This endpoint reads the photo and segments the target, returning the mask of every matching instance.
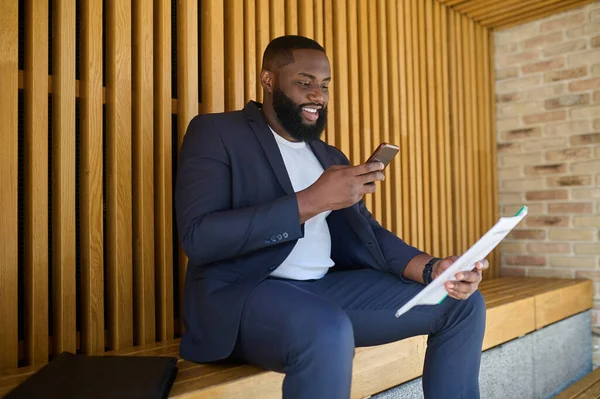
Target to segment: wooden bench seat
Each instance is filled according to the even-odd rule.
[[[556,399],[594,399],[600,397],[600,368],[597,369],[588,374],[578,381],[571,385],[558,395],[553,398]]]
[[[591,308],[592,304],[592,282],[588,280],[576,280],[506,277],[482,282],[480,287],[487,304],[487,323],[483,349],[486,350]],[[228,362],[213,364],[197,364],[180,359],[178,363],[179,372],[170,394],[171,398],[280,398],[283,375],[248,365]],[[390,388],[421,375],[426,347],[426,336],[419,336],[398,342],[374,347],[357,349],[354,362],[352,398],[362,398]],[[179,339],[106,353],[106,355],[154,356],[178,356]],[[24,380],[42,366],[33,366],[4,373],[0,380],[0,397]]]

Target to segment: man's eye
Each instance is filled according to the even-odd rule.
[[[322,88],[324,91],[328,91],[328,86],[322,86]]]
[[[298,82],[299,85],[306,87],[307,87],[311,84],[308,82]]]

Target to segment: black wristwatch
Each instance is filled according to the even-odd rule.
[[[425,266],[423,272],[423,280],[425,285],[427,285],[431,283],[432,279],[431,275],[433,266],[438,261],[442,259],[438,258],[433,257],[435,258],[430,259]]]

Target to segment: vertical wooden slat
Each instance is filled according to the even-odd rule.
[[[225,77],[226,85],[225,92],[226,96],[225,101],[225,110],[229,111],[243,108],[245,100],[244,85],[244,4],[238,0],[227,0],[225,6],[226,17],[225,22],[225,56],[226,64]]]
[[[473,215],[474,213],[473,244],[481,235],[481,214],[482,210],[480,196],[480,181],[479,177],[481,172],[478,161],[480,148],[481,133],[478,128],[479,124],[479,109],[477,95],[478,91],[477,68],[478,63],[477,58],[478,57],[476,44],[477,40],[476,30],[474,21],[468,20],[470,48],[470,55],[471,72],[470,77],[471,81],[470,90],[472,108],[471,135],[471,140],[473,145],[471,158],[473,161]]]
[[[0,192],[0,233],[2,237],[0,241],[0,280],[3,284],[0,288],[0,318],[2,325],[0,332],[0,371],[17,367],[18,359],[18,203],[18,45],[18,2],[11,0],[0,0],[0,121],[0,162],[2,173],[0,173],[0,184],[2,188]]]
[[[401,204],[402,218],[402,231],[397,230],[397,234],[402,234],[402,238],[408,241],[410,236],[410,220],[412,212],[411,205],[411,192],[409,188],[410,177],[409,172],[409,158],[413,156],[409,152],[409,110],[408,105],[410,94],[412,90],[408,88],[408,82],[413,80],[407,73],[407,69],[410,63],[409,58],[407,42],[408,26],[405,20],[405,12],[406,8],[403,4],[397,6],[398,48],[398,65],[400,92],[400,116],[401,128],[399,140],[400,154],[401,174],[402,196],[396,198],[396,204]],[[393,184],[398,184],[397,179]]]
[[[422,99],[423,82],[422,77],[422,72],[424,65],[421,64],[421,55],[424,38],[420,28],[419,17],[419,8],[422,7],[421,0],[413,0],[411,9],[412,25],[413,52],[412,56],[413,60],[414,98],[413,98],[415,110],[415,123],[414,146],[412,152],[414,159],[412,176],[416,181],[416,207],[413,207],[413,212],[416,212],[417,220],[415,227],[417,236],[415,243],[417,247],[426,249],[424,233],[425,233],[424,214],[424,176],[422,153],[423,149],[422,138],[425,134],[425,130],[423,127],[422,113],[425,112]]]
[[[24,332],[25,354],[24,358],[25,364],[40,364],[48,361],[48,189],[48,22],[49,2],[28,0],[25,5],[26,21],[25,83],[25,149],[25,222],[24,289],[25,325]]]
[[[359,62],[359,68],[360,72],[358,77],[359,81],[360,103],[360,155],[361,162],[366,161],[370,155],[371,147],[371,116],[372,116],[370,107],[371,101],[370,47],[368,34],[369,30],[368,11],[368,0],[359,0],[358,21],[358,51],[360,55]],[[374,197],[369,195],[364,197],[365,204],[368,209],[372,211],[373,201]]]
[[[331,69],[332,72],[336,70],[336,65],[334,43],[334,25],[337,24],[337,17],[334,16],[333,0],[324,0],[323,12],[324,34],[324,47],[329,57]],[[338,129],[336,115],[336,90],[335,88],[340,84],[331,82],[334,89],[329,91],[328,121],[326,130],[324,134],[324,138],[327,143],[333,146],[339,145],[336,140],[336,130]]]
[[[106,4],[107,16],[107,26],[112,27],[106,31],[106,49],[106,90],[107,124],[106,128],[107,166],[107,205],[107,248],[106,271],[108,292],[106,300],[108,304],[107,318],[108,328],[108,347],[113,350],[133,345],[132,248],[132,178],[131,169],[132,165],[131,154],[132,149],[131,76],[131,3],[116,0],[108,0]]]
[[[464,40],[459,40],[457,50],[457,82],[458,98],[457,102],[458,108],[457,116],[459,121],[457,134],[459,149],[459,177],[455,184],[460,188],[459,215],[461,226],[459,232],[462,236],[462,246],[459,250],[459,254],[468,249],[469,244],[468,201],[467,159],[468,153],[466,149],[466,136],[467,123],[465,111],[465,88],[466,76],[463,56],[466,50]],[[461,14],[455,13],[456,27],[456,38],[465,38],[462,34],[462,26],[464,22]]]
[[[135,205],[133,219],[134,316],[135,320],[134,331],[136,345],[155,341],[156,333],[155,310],[154,249],[154,175],[153,171],[154,157],[153,106],[153,70],[150,66],[154,64],[153,57],[153,7],[152,0],[133,0],[134,17],[133,22],[133,149],[133,196]]]
[[[323,46],[325,42],[324,23],[324,0],[314,0],[314,39]]]
[[[285,0],[270,0],[270,40],[285,35]]]
[[[410,192],[410,230],[407,239],[412,245],[419,246],[420,244],[418,240],[419,220],[418,208],[420,203],[417,179],[418,180],[416,164],[417,159],[416,154],[417,149],[415,145],[417,132],[416,130],[417,126],[415,94],[415,86],[419,87],[415,81],[415,63],[418,58],[415,53],[414,38],[415,21],[413,17],[414,1],[407,1],[404,8],[404,14],[406,54],[406,73],[407,99],[406,103],[408,107],[408,136],[406,141],[408,150],[406,156],[409,168],[407,176],[410,183],[408,192]]]
[[[465,96],[463,105],[465,113],[465,140],[466,156],[465,160],[466,166],[466,181],[462,183],[466,186],[467,191],[466,196],[468,228],[468,246],[473,245],[476,239],[475,232],[477,210],[475,208],[475,200],[477,193],[475,179],[475,165],[473,157],[475,150],[474,124],[473,123],[475,119],[473,91],[474,80],[473,77],[473,65],[472,50],[473,42],[472,37],[471,24],[469,20],[462,18],[462,30],[464,49],[463,57],[464,75],[465,78],[464,83]]]
[[[439,128],[436,117],[439,111],[436,110],[436,102],[439,92],[436,88],[436,73],[435,68],[439,61],[436,56],[434,44],[435,38],[434,8],[436,0],[425,0],[425,18],[426,52],[427,88],[428,130],[424,132],[428,140],[424,140],[424,164],[429,166],[429,173],[425,175],[429,183],[424,186],[428,187],[429,191],[426,190],[425,195],[428,199],[425,206],[430,208],[426,210],[426,216],[429,215],[429,223],[426,218],[425,224],[428,229],[426,233],[429,237],[428,243],[431,253],[437,256],[441,253],[440,243],[441,233],[439,215],[439,209],[441,202],[439,187],[438,156],[437,147],[439,140]]]
[[[346,2],[347,12],[347,26],[351,28],[347,29],[348,35],[348,69],[349,105],[350,130],[347,134],[351,137],[350,144],[351,151],[348,155],[352,164],[357,165],[365,162],[366,159],[362,159],[361,154],[361,139],[360,116],[361,100],[359,88],[359,77],[360,73],[359,66],[358,37],[358,4],[357,0],[349,0]]]
[[[172,87],[171,78],[172,74],[171,63],[171,3],[161,0],[154,0],[155,11],[154,16],[154,105],[154,143],[155,163],[154,167],[155,183],[155,251],[156,271],[156,294],[157,340],[162,341],[174,338],[173,273],[173,238],[172,171],[172,116],[171,107]]]
[[[477,92],[476,97],[478,116],[477,121],[478,123],[476,133],[479,136],[478,145],[477,157],[479,164],[478,168],[479,172],[479,198],[480,218],[478,230],[478,237],[480,236],[491,227],[488,222],[488,214],[489,208],[487,205],[488,198],[485,194],[488,181],[486,174],[489,160],[486,156],[488,149],[486,145],[488,133],[485,126],[486,99],[483,68],[485,64],[484,59],[484,54],[483,43],[487,38],[484,34],[484,28],[474,23],[475,37],[475,59],[477,64],[476,87]]]
[[[388,60],[388,71],[389,75],[388,79],[390,90],[389,131],[388,140],[396,145],[401,145],[401,136],[402,130],[401,126],[400,91],[401,90],[399,80],[400,69],[398,51],[398,43],[399,29],[397,17],[397,4],[393,2],[386,2],[385,15],[385,24],[388,35],[387,48]],[[402,237],[402,219],[403,215],[402,210],[404,206],[402,199],[401,168],[401,156],[396,156],[387,173],[389,182],[387,186],[390,193],[390,201],[387,205],[391,220],[389,227],[396,235]]]
[[[257,84],[258,78],[257,78],[256,39],[256,5],[255,0],[244,0],[244,89],[245,97],[244,102],[257,99]]]
[[[333,51],[328,47],[329,54],[332,54],[334,59],[332,72],[335,77],[335,84],[332,85],[334,94],[331,106],[327,109],[333,110],[330,121],[335,124],[335,142],[338,148],[345,154],[350,155],[350,116],[348,112],[350,104],[349,100],[348,79],[348,45],[346,40],[347,36],[347,17],[345,0],[333,0],[332,8],[334,21],[332,42],[333,44]]]
[[[380,127],[381,129],[380,142],[390,142],[390,94],[389,85],[391,82],[388,73],[388,61],[389,57],[388,48],[388,37],[392,33],[387,31],[386,22],[386,7],[385,2],[379,1],[377,5],[376,15],[378,38],[376,42],[378,55],[377,59],[378,63],[379,89],[380,106],[378,111],[380,116]],[[382,210],[380,217],[384,227],[391,230],[393,228],[392,223],[393,216],[391,179],[388,179],[380,184],[382,203]],[[392,173],[392,168],[386,172],[389,178]],[[373,148],[377,148],[374,144]]]
[[[298,5],[297,0],[286,0],[285,7],[285,35],[298,35]]]
[[[465,221],[461,212],[463,199],[462,194],[461,175],[460,170],[463,159],[461,157],[460,147],[461,111],[459,106],[460,102],[460,87],[459,82],[460,72],[458,68],[459,64],[459,43],[457,38],[458,26],[457,12],[449,9],[449,21],[448,28],[449,38],[448,42],[450,47],[449,51],[450,61],[449,68],[450,74],[450,94],[451,98],[449,103],[452,120],[451,132],[450,137],[453,157],[451,157],[452,165],[452,193],[451,197],[455,199],[454,202],[453,213],[455,217],[454,227],[450,234],[456,239],[456,247],[453,248],[453,252],[459,255],[464,249],[463,241],[464,225]]]
[[[433,16],[433,29],[432,38],[435,63],[432,73],[435,75],[431,78],[434,83],[435,107],[434,122],[436,126],[434,131],[435,137],[432,146],[436,147],[436,163],[433,173],[437,180],[437,184],[433,186],[433,200],[436,204],[433,210],[434,230],[434,251],[437,255],[442,257],[447,256],[447,236],[446,232],[447,222],[446,205],[448,201],[445,191],[445,180],[444,178],[446,166],[446,150],[444,147],[444,121],[443,96],[447,89],[443,86],[441,67],[446,67],[443,63],[441,48],[442,43],[441,32],[441,4],[437,1],[433,1],[432,18]]]
[[[269,0],[256,0],[256,48],[257,76],[259,75],[262,68],[262,60],[263,54],[270,40],[269,19]],[[256,83],[257,87],[257,102],[263,102],[263,88],[260,79],[257,77]]]
[[[298,0],[299,15],[298,16],[299,22],[298,24],[299,34],[311,38],[315,39],[315,20],[314,13],[313,0]]]
[[[81,269],[81,347],[84,354],[97,354],[103,352],[105,347],[104,330],[104,288],[103,197],[102,189],[103,173],[102,83],[102,0],[84,0],[82,4],[80,104],[81,108],[80,198],[80,223],[81,239],[80,243]]]
[[[53,103],[52,127],[53,143],[52,213],[53,271],[52,275],[53,293],[53,351],[55,355],[65,351],[76,352],[76,306],[75,243],[75,82],[75,3],[67,0],[55,0],[53,4],[53,77],[52,81]]]
[[[422,190],[423,198],[421,212],[423,223],[420,227],[424,241],[422,247],[427,253],[432,253],[431,205],[432,207],[431,197],[430,178],[431,180],[429,153],[429,139],[430,133],[429,129],[428,88],[428,66],[431,62],[427,44],[429,33],[426,29],[426,21],[427,15],[425,9],[425,3],[430,4],[428,0],[419,0],[417,9],[418,35],[418,41],[419,49],[418,56],[419,60],[420,92],[420,102],[415,103],[420,106],[421,124],[421,129],[418,130],[417,145],[420,161],[418,164],[422,169]]]
[[[448,256],[457,254],[454,244],[455,236],[453,232],[453,227],[455,224],[455,214],[453,210],[453,204],[455,200],[452,194],[452,183],[451,179],[453,154],[451,146],[450,129],[450,107],[449,102],[451,94],[451,89],[449,79],[449,71],[450,66],[448,53],[449,49],[448,36],[448,9],[444,6],[440,6],[441,12],[441,17],[440,30],[438,38],[439,44],[441,48],[441,61],[438,68],[442,71],[440,91],[442,96],[442,105],[441,112],[443,116],[443,136],[441,153],[443,169],[442,174],[444,193],[443,195],[444,209],[441,216],[443,229],[445,235],[442,244],[442,256]]]
[[[492,222],[495,223],[499,216],[498,205],[497,146],[496,117],[495,85],[496,81],[495,70],[494,47],[494,36],[493,31],[489,30],[488,37],[487,55],[486,60],[488,60],[487,66],[488,78],[484,83],[489,90],[487,107],[490,116],[486,119],[488,122],[488,130],[491,138],[491,142],[489,147],[491,168],[490,180],[491,182],[491,188],[488,194],[491,198]],[[489,259],[492,266],[491,277],[494,278],[500,277],[500,252],[497,248],[492,253]]]
[[[370,50],[370,78],[371,102],[366,106],[370,106],[371,118],[371,141],[368,148],[369,154],[373,152],[382,141],[380,122],[380,100],[379,91],[380,87],[378,63],[379,65],[378,55],[377,18],[377,2],[368,1],[369,42]],[[381,185],[380,183],[378,189],[373,196],[372,214],[381,223],[383,223],[383,206]]]
[[[180,148],[189,123],[193,117],[198,114],[199,90],[198,85],[198,69],[199,65],[198,54],[199,47],[198,38],[198,0],[177,0],[177,89],[179,102],[178,107],[178,149]],[[219,0],[205,0],[203,4],[201,17],[203,21],[201,35],[203,39],[201,44],[202,58],[202,112],[222,112],[224,108],[224,64],[223,60],[224,46],[224,29],[223,2]],[[180,243],[178,247],[179,254],[178,275],[179,299],[179,314],[182,315],[183,303],[183,290],[188,260],[184,253]],[[180,316],[179,325],[179,330],[183,331],[183,321]]]

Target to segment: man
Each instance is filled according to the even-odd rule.
[[[198,363],[234,356],[269,370],[285,373],[283,398],[349,398],[354,350],[358,346],[378,345],[422,334],[430,334],[423,375],[424,394],[429,398],[479,398],[478,377],[485,322],[485,304],[477,288],[487,261],[479,262],[474,271],[457,274],[458,282],[445,285],[450,297],[437,306],[419,306],[397,319],[394,312],[455,261],[456,257],[439,260],[411,246],[378,224],[363,204],[362,197],[376,190],[376,182],[384,179],[381,163],[352,166],[342,152],[318,139],[326,126],[330,64],[323,48],[312,40],[297,36],[283,36],[272,41],[265,50],[260,78],[264,92],[264,104],[249,102],[242,111],[198,116],[191,121],[181,149],[176,190],[177,223],[182,245],[189,259],[184,291],[184,332],[181,343],[181,357]]]

